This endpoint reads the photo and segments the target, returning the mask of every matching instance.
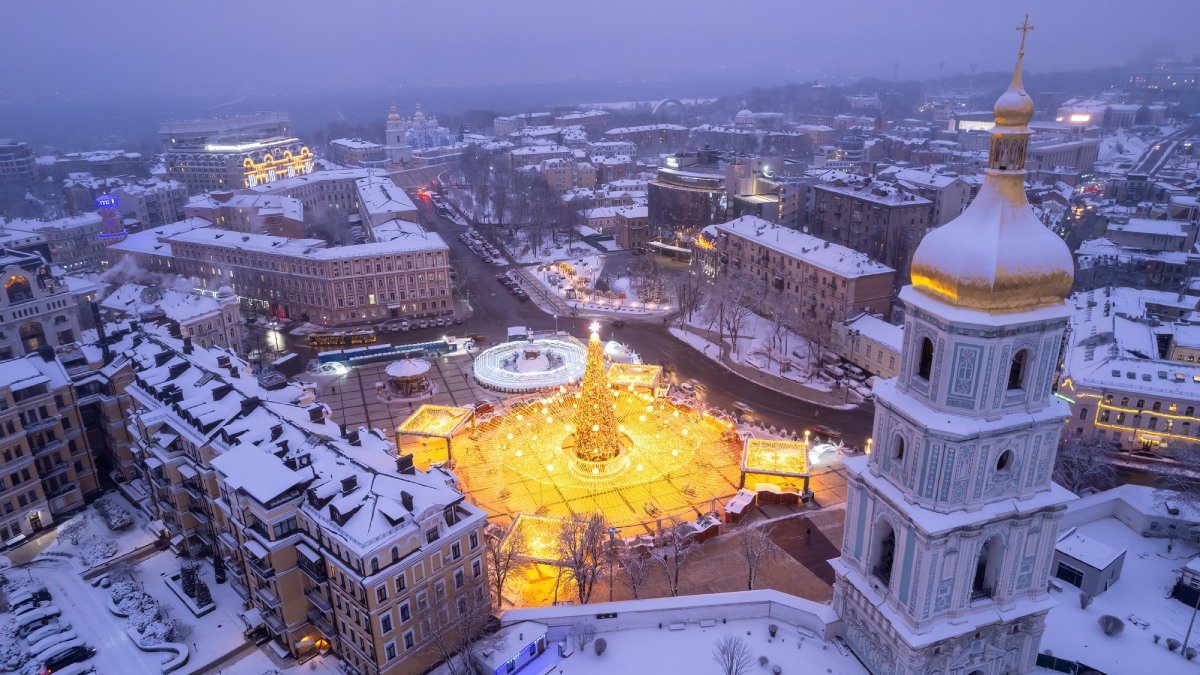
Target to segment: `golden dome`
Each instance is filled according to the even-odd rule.
[[[1029,123],[1034,113],[1034,106],[1031,98],[1023,88],[1021,73],[1023,54],[1019,56],[1012,80],[1008,88],[997,100],[994,106],[995,121],[998,126],[1009,127],[1024,127]]]
[[[980,192],[963,213],[949,223],[926,234],[914,253],[910,270],[913,287],[924,295],[951,305],[995,313],[1024,311],[1062,302],[1071,291],[1075,264],[1065,243],[1036,217],[1027,200],[1024,184],[1024,161],[1028,143],[1027,125],[1033,114],[1033,103],[1021,85],[1024,38],[1011,85],[995,104],[995,116],[998,129],[992,133],[989,164]]]
[[[976,198],[958,218],[926,235],[914,254],[910,271],[913,287],[925,295],[952,305],[998,313],[1022,311],[1060,302],[1070,293],[1074,269],[1073,260],[1065,243],[1047,228],[1032,212],[1025,196],[1023,172],[989,172]]]

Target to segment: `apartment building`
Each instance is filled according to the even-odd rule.
[[[482,545],[484,513],[464,500],[451,473],[438,469],[424,472],[413,469],[411,457],[396,458],[394,445],[383,432],[362,428],[343,433],[311,393],[293,385],[270,393],[260,389],[244,363],[223,350],[198,348],[189,342],[142,331],[126,352],[134,380],[129,384],[136,451],[149,508],[162,523],[174,548],[196,554],[216,552],[229,572],[231,586],[246,603],[242,616],[248,636],[266,638],[276,653],[297,660],[326,649],[334,651],[351,673],[421,673],[441,659],[435,645],[440,635],[472,612],[491,609]]]
[[[0,184],[9,184],[24,187],[32,185],[35,180],[35,158],[31,148],[26,142],[3,138],[0,141]]]
[[[634,144],[638,152],[645,153],[663,151],[674,151],[687,144],[690,132],[688,128],[680,125],[668,124],[645,125],[610,129],[604,132],[605,141],[627,142]]]
[[[329,326],[358,324],[390,318],[446,315],[454,312],[448,247],[441,237],[407,221],[393,220],[372,227],[370,243],[330,247],[322,240],[233,232],[216,228],[204,219],[192,218],[174,225],[132,235],[107,249],[112,265],[126,258],[142,269],[182,275],[207,288],[230,286],[246,308],[283,318],[314,322]]]
[[[871,374],[883,378],[896,377],[899,373],[899,361],[903,337],[903,328],[889,323],[869,314],[864,313],[832,324],[832,341],[833,349],[841,358]]]
[[[330,141],[328,145],[329,159],[338,164],[351,167],[381,166],[387,159],[384,145],[357,138],[338,138]]]
[[[236,193],[228,191],[215,191],[192,197],[184,208],[184,216],[202,218],[220,228],[240,232],[290,237],[305,237],[304,208],[300,200],[280,194],[260,194],[253,192]]]
[[[221,287],[215,294],[209,295],[196,292],[183,292],[169,288],[126,283],[112,290],[99,304],[106,321],[113,324],[135,320],[145,324],[172,324],[169,330],[177,332],[178,337],[188,337],[197,345],[203,347],[223,347],[237,354],[244,354],[241,318],[238,298],[228,286]]]
[[[11,220],[4,225],[6,229],[39,235],[45,238],[50,262],[69,271],[90,268],[98,268],[104,260],[104,243],[100,235],[103,225],[101,215],[93,211],[62,218],[41,220],[21,219]]]
[[[1200,320],[1196,297],[1170,292],[1108,287],[1072,295],[1073,308],[1059,392],[1071,402],[1072,415],[1067,421],[1067,433],[1097,437],[1125,450],[1162,451],[1168,444],[1181,443],[1194,447],[1200,443],[1200,364],[1177,358],[1180,354],[1170,348],[1172,333],[1179,327],[1186,329]]]
[[[707,274],[744,274],[762,282],[764,308],[788,307],[799,316],[831,321],[840,321],[860,313],[890,313],[895,271],[863,254],[753,216],[745,216],[728,222],[706,227],[695,249],[696,261]]]
[[[947,223],[962,213],[970,202],[975,188],[974,183],[957,174],[951,174],[925,170],[905,168],[895,168],[879,172],[879,176],[894,182],[900,187],[915,195],[930,201],[930,215],[927,221],[928,227],[938,227]]]
[[[14,544],[84,507],[86,498],[100,490],[94,459],[83,435],[84,429],[71,379],[51,348],[44,348],[24,357],[0,361],[0,527],[0,541]]]
[[[930,225],[929,221],[932,204],[930,200],[910,194],[896,186],[864,179],[852,182],[836,179],[830,182],[817,184],[813,188],[812,226],[815,234],[832,242],[866,254],[900,272],[902,284],[907,275],[907,269],[912,253]]]

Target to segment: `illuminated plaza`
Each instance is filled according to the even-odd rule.
[[[579,387],[560,386],[548,394],[528,394],[507,399],[492,412],[470,420],[470,411],[464,408],[420,409],[396,430],[401,454],[412,454],[418,464],[446,462],[454,468],[465,493],[495,521],[510,522],[522,514],[555,519],[600,512],[612,524],[632,534],[666,519],[689,520],[718,509],[719,501],[739,491],[743,444],[733,423],[662,396],[660,367],[637,364],[615,364],[605,369],[602,344],[594,331],[587,347],[586,371]]]

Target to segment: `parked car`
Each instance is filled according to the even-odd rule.
[[[694,394],[695,390],[694,386],[689,382],[682,382],[677,385],[680,390],[689,395]]]
[[[18,637],[24,638],[30,633],[48,624],[52,621],[56,621],[61,612],[57,607],[52,605],[40,608],[19,616],[16,620]]]
[[[63,633],[70,630],[73,627],[68,623],[54,622],[32,632],[25,638],[27,645],[32,645],[43,639],[52,635]]]
[[[55,655],[45,660],[41,671],[41,675],[48,675],[55,673],[69,665],[85,661],[93,657],[96,652],[95,648],[84,645],[74,646]]]
[[[11,609],[18,613],[26,612],[25,607],[34,608],[38,607],[42,604],[51,600],[52,596],[44,586],[43,586],[15,593],[9,600]]]

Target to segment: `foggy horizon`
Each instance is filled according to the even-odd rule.
[[[1018,41],[1015,27],[1026,11],[1037,29],[1030,35],[1026,68],[1035,73],[1113,66],[1149,56],[1195,57],[1187,38],[1200,23],[1191,1],[1171,0],[1154,4],[1157,11],[1124,13],[1117,2],[972,4],[938,0],[909,9],[878,1],[857,4],[758,3],[744,8],[718,2],[642,4],[624,1],[569,8],[538,0],[515,6],[450,2],[413,6],[385,3],[297,5],[277,2],[244,5],[221,0],[203,6],[129,3],[15,3],[8,6],[8,19],[0,28],[0,57],[13,66],[0,85],[0,105],[69,101],[205,99],[221,96],[335,94],[355,91],[401,91],[406,87],[457,87],[544,84],[670,85],[681,82],[739,82],[748,87],[814,80],[834,84],[869,78],[927,79],[964,73],[975,63],[979,73],[1012,68]]]

